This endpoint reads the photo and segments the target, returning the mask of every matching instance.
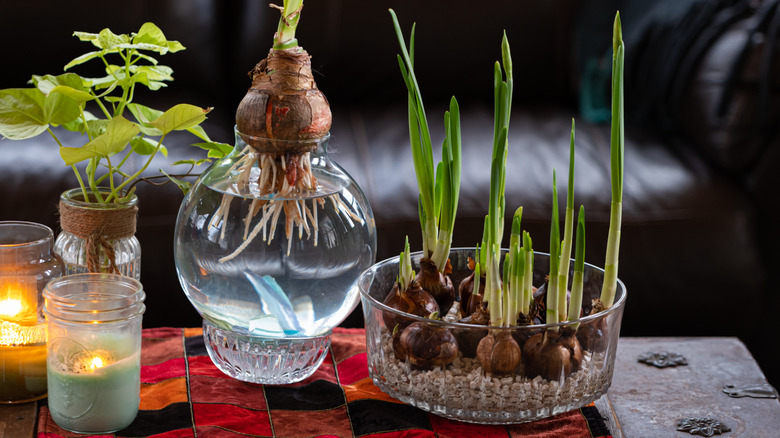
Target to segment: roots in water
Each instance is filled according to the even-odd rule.
[[[337,193],[324,197],[292,199],[317,190],[317,181],[312,172],[310,153],[290,154],[278,154],[260,153],[247,146],[241,159],[235,163],[228,173],[237,170],[239,174],[235,184],[236,193],[250,192],[251,186],[255,184],[250,178],[252,168],[257,165],[260,171],[256,184],[257,194],[243,220],[244,224],[243,243],[230,254],[219,259],[220,264],[239,256],[260,234],[263,241],[270,244],[274,238],[278,222],[283,215],[288,256],[292,245],[293,233],[297,227],[298,238],[302,239],[305,232],[307,240],[313,236],[315,247],[318,242],[318,208],[327,208],[325,199],[329,199],[335,211],[363,225],[363,219],[350,209]],[[220,240],[224,240],[231,201],[236,196],[225,193],[214,217],[216,227],[221,226]],[[252,226],[252,222],[259,213],[260,219]],[[273,199],[262,199],[270,196]]]

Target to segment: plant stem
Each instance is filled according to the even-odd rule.
[[[84,183],[76,166],[74,165],[70,165],[77,179],[83,195],[85,200],[88,201],[88,196],[85,184]],[[58,145],[59,147],[63,147],[61,142],[51,129],[50,126],[47,130]],[[85,131],[86,129],[86,119],[85,121]],[[82,113],[83,116],[83,110]]]
[[[155,149],[141,168],[136,172],[128,179],[124,181],[112,191],[108,198],[106,202],[109,202],[113,199],[118,199],[118,195],[125,186],[131,181],[139,177],[146,169],[151,163],[156,154],[159,150],[166,135],[164,133],[160,138],[157,145]]]
[[[300,12],[303,5],[303,0],[284,0],[282,11],[282,15],[280,19],[277,31],[274,37],[273,49],[278,50],[289,49],[298,47],[297,40],[295,34],[300,17]]]
[[[615,18],[613,30],[612,96],[612,114],[610,151],[612,198],[610,216],[610,224],[605,262],[605,273],[600,300],[600,304],[604,309],[609,308],[613,304],[617,286],[618,262],[622,217],[624,130],[624,105],[623,84],[624,50],[620,17],[618,12]]]
[[[410,248],[408,240],[408,236],[406,236],[404,250],[401,254],[399,260],[399,275],[398,282],[402,291],[406,290],[416,274],[413,272],[410,255]]]
[[[529,233],[525,231],[523,233],[523,251],[525,258],[523,280],[523,304],[524,306],[522,310],[524,314],[529,315],[531,302],[533,301],[533,271],[534,253],[532,247],[532,241]]]
[[[582,305],[584,282],[584,266],[585,240],[586,236],[585,231],[584,206],[580,206],[578,217],[576,239],[575,260],[573,272],[571,295],[568,316],[568,320],[573,321],[579,319]],[[579,324],[575,324],[571,327],[576,330]]]
[[[115,116],[122,115],[124,111],[126,104],[129,103],[128,97],[130,86],[123,84],[122,87],[123,91],[122,96],[120,103],[115,112]],[[124,72],[126,79],[131,77],[129,57],[120,52],[120,56],[124,59],[125,63]]]
[[[573,223],[574,211],[573,207],[574,189],[574,140],[575,132],[574,119],[572,119],[572,125],[570,139],[570,150],[568,179],[567,200],[565,215],[564,232],[564,236],[561,249],[559,274],[558,283],[558,296],[559,314],[562,319],[566,312],[566,296],[572,245],[573,231]]]
[[[559,312],[559,298],[557,290],[560,256],[559,252],[560,240],[557,191],[555,170],[553,170],[553,187],[552,210],[550,240],[550,255],[549,262],[550,266],[546,297],[547,298],[546,321],[549,324],[554,324],[559,322],[560,313]]]
[[[80,107],[80,112],[81,118],[84,124],[84,131],[91,142],[93,138],[89,129],[88,128],[86,116],[84,111],[82,107]],[[59,145],[59,140],[58,143]]]

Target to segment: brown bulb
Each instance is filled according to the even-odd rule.
[[[284,50],[271,50],[267,58],[256,65],[252,72],[252,85],[238,106],[236,113],[236,124],[239,132],[244,140],[260,152],[271,153],[301,153],[316,150],[316,142],[307,143],[306,140],[315,140],[326,136],[330,129],[332,118],[328,102],[324,95],[317,87],[312,75],[310,58],[307,52],[299,48]],[[294,146],[288,143],[270,140],[286,140],[295,141]]]
[[[479,343],[476,356],[485,372],[490,375],[499,376],[512,375],[520,363],[521,359],[521,348],[513,338],[508,330],[504,330],[496,333],[485,336]]]
[[[447,314],[455,299],[455,290],[452,281],[448,276],[443,274],[438,270],[436,265],[428,258],[424,258],[420,260],[420,271],[415,278],[423,289],[433,296],[440,308],[441,314]]]
[[[392,308],[405,313],[422,317],[426,317],[436,312],[438,314],[440,309],[437,303],[429,293],[422,289],[416,281],[412,281],[405,291],[401,291],[398,283],[395,283],[391,292],[384,300],[384,304]],[[383,312],[383,318],[385,326],[388,330],[394,330],[397,325],[402,329],[411,323],[411,319],[389,312]]]
[[[449,329],[434,324],[417,321],[411,324],[404,329],[401,335],[400,341],[406,354],[406,360],[413,368],[427,370],[437,366],[443,367],[449,364],[457,358],[458,350],[458,345],[456,340]]]

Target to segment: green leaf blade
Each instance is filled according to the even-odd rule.
[[[0,135],[13,140],[20,140],[35,137],[49,128],[44,113],[45,95],[37,89],[31,88],[29,89],[10,89],[0,90]]]
[[[158,129],[164,134],[177,130],[184,130],[195,127],[205,120],[207,115],[211,108],[201,108],[193,105],[185,104],[179,104],[166,111],[156,119],[148,124]]]
[[[69,62],[64,66],[63,70],[67,70],[73,67],[87,62],[102,55],[105,55],[106,52],[101,50],[102,51],[94,51],[83,54],[75,58]]]
[[[132,40],[133,43],[144,43],[162,46],[167,46],[167,40],[162,30],[152,22],[145,22],[134,36]]]
[[[221,158],[228,154],[232,152],[234,148],[233,146],[225,143],[215,142],[200,142],[192,145],[208,151],[207,157],[212,158]]]
[[[60,125],[72,122],[80,116],[81,110],[80,105],[68,96],[59,92],[51,92],[46,98],[44,104],[44,118],[47,123],[54,125]]]

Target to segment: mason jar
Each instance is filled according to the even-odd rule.
[[[47,353],[48,407],[53,420],[62,428],[77,433],[108,433],[123,429],[132,423],[138,412],[140,400],[140,373],[141,327],[145,295],[140,282],[129,277],[112,274],[85,273],[65,276],[49,283],[43,292],[48,333]]]
[[[132,194],[120,202],[101,203],[91,201],[95,198],[93,192],[87,190],[88,200],[85,200],[83,190],[76,188],[61,193],[59,207],[61,231],[55,242],[55,251],[65,262],[66,274],[97,272],[121,274],[140,280],[141,264],[141,245],[135,236],[138,205],[138,197]],[[103,196],[108,194],[107,188]]]
[[[63,263],[52,251],[53,232],[47,226],[31,222],[3,221],[0,225],[0,403],[21,403],[46,397],[46,328],[42,310],[43,302],[41,295],[44,286],[52,279],[62,275]]]

